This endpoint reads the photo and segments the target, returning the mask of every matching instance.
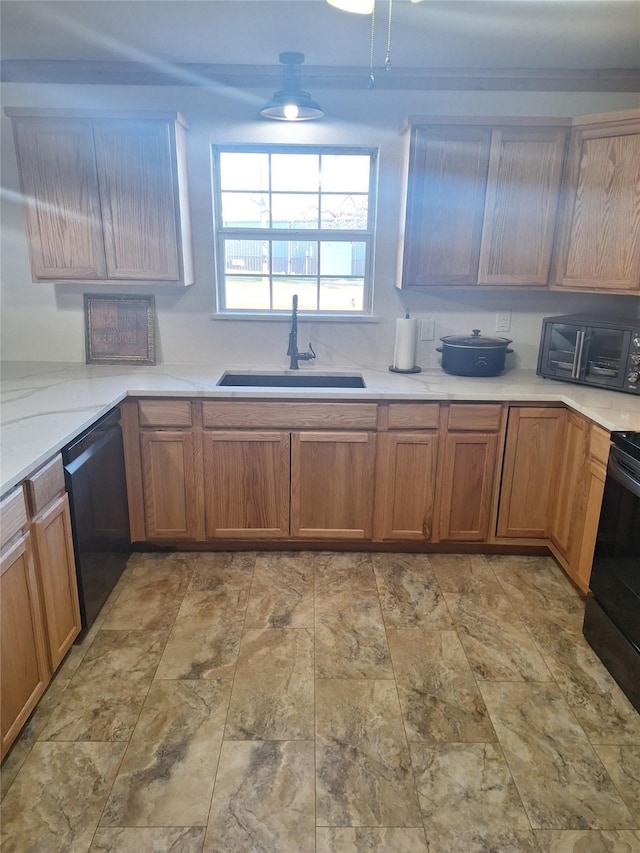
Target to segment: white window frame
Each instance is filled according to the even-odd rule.
[[[276,319],[289,316],[291,309],[252,309],[226,308],[225,239],[250,240],[269,240],[275,242],[286,240],[310,240],[320,242],[361,242],[365,244],[365,259],[363,281],[363,308],[358,311],[299,310],[299,314],[316,319],[352,320],[361,321],[372,320],[373,292],[373,270],[375,239],[377,174],[378,152],[376,148],[356,146],[257,144],[212,145],[216,289],[217,318]],[[328,154],[366,155],[370,157],[370,168],[368,198],[368,219],[366,229],[355,230],[323,229],[319,227],[314,229],[244,228],[225,227],[222,222],[221,181],[220,157],[221,153],[300,154]],[[277,275],[271,270],[268,275],[270,280]],[[317,275],[320,282],[320,270]]]

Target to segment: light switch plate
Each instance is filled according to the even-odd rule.
[[[420,340],[434,340],[435,336],[435,318],[431,317],[426,317],[420,320]]]

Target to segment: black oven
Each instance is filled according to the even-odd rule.
[[[640,433],[613,433],[590,584],[591,593],[587,598],[583,631],[586,638],[636,709],[640,712]]]
[[[631,393],[640,394],[640,320],[596,318],[584,315],[545,317],[543,321],[537,369],[537,373],[544,377]]]

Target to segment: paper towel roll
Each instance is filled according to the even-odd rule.
[[[396,319],[396,332],[393,363],[393,367],[398,370],[412,370],[415,366],[417,335],[417,320],[412,318]]]

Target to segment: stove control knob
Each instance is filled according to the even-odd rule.
[[[633,333],[632,340],[633,347],[640,348],[640,332]]]
[[[636,384],[640,378],[640,372],[636,371],[631,371],[627,376],[627,382],[632,385]]]
[[[634,365],[640,365],[640,354],[635,354],[630,356],[630,362]]]

